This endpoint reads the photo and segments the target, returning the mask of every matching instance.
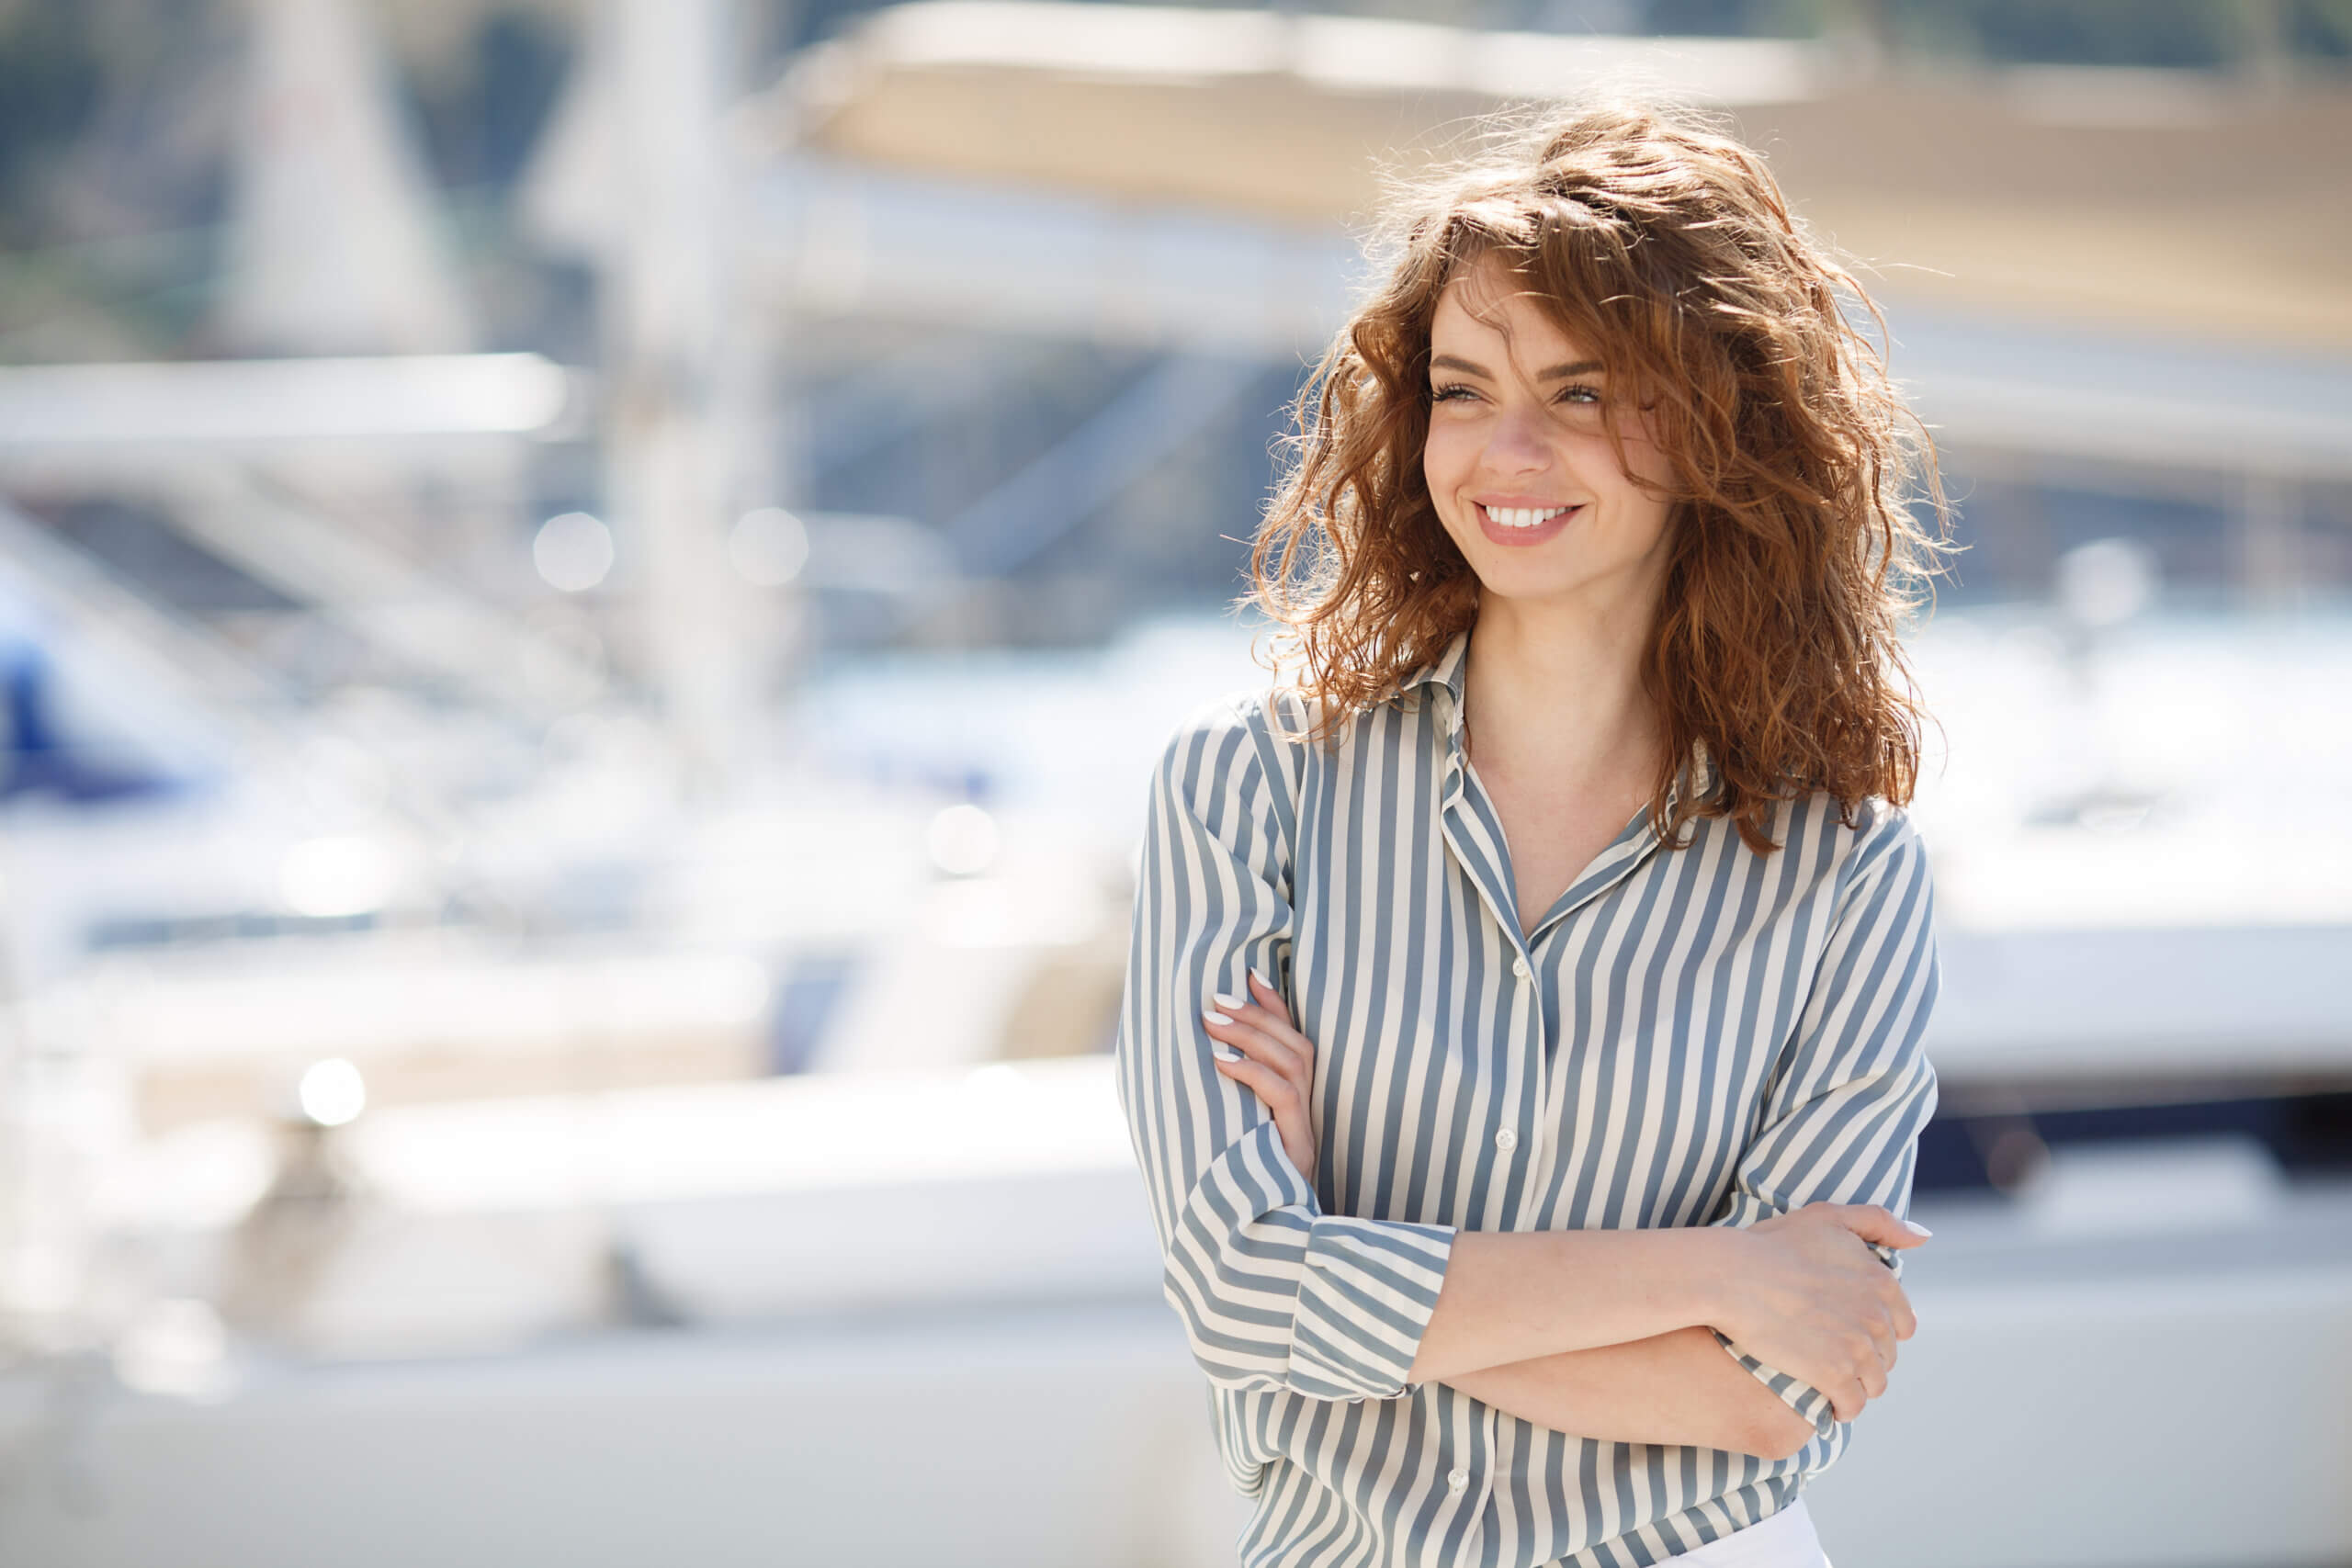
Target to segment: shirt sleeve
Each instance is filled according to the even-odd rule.
[[[1865,820],[1844,866],[1828,938],[1793,1039],[1768,1091],[1762,1122],[1742,1155],[1732,1190],[1713,1223],[1746,1226],[1815,1201],[1877,1203],[1901,1218],[1907,1211],[1918,1134],[1935,1110],[1937,1080],[1920,1045],[1938,987],[1929,871],[1924,846],[1903,811],[1882,805]],[[1726,1350],[1816,1429],[1801,1459],[1807,1472],[1824,1468],[1845,1448],[1849,1426],[1836,1421],[1827,1394],[1757,1359],[1718,1331]],[[1881,1258],[1900,1271],[1900,1254],[1878,1247]]]
[[[1261,703],[1229,703],[1184,725],[1165,750],[1152,782],[1116,1051],[1118,1083],[1164,1259],[1164,1293],[1182,1319],[1194,1358],[1216,1387],[1280,1391],[1341,1402],[1401,1395],[1450,1260],[1454,1228],[1330,1215],[1285,1153],[1269,1111],[1251,1091],[1217,1073],[1200,1014],[1214,993],[1241,994],[1250,969],[1285,987],[1292,939],[1290,790],[1268,770],[1284,763]]]

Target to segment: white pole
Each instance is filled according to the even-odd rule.
[[[626,571],[638,592],[649,682],[691,787],[707,792],[724,784],[746,721],[742,590],[726,566],[726,533],[739,502],[734,459],[743,422],[744,379],[730,372],[729,334],[745,329],[734,319],[738,190],[719,123],[726,97],[729,0],[605,0],[602,14],[618,91],[617,181],[623,200],[605,280],[607,499]]]
[[[2242,481],[2235,521],[2245,602],[2256,610],[2275,610],[2299,605],[2304,586],[2300,532],[2299,496],[2290,482],[2273,473],[2249,472]]]

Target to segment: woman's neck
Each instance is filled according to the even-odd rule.
[[[1556,779],[1589,780],[1628,773],[1646,777],[1655,768],[1657,742],[1656,708],[1641,676],[1649,631],[1650,607],[1612,615],[1528,607],[1487,594],[1471,633],[1466,711],[1478,759],[1516,771],[1540,771]]]

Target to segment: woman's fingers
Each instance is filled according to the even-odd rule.
[[[1312,1063],[1303,1053],[1247,1015],[1234,1015],[1214,1007],[1203,1011],[1204,1026],[1212,1038],[1241,1049],[1253,1057],[1265,1062],[1302,1087],[1312,1083]]]
[[[1215,1042],[1241,1053],[1255,1065],[1263,1067],[1304,1111],[1312,1096],[1312,1067],[1299,1059],[1296,1053],[1286,1048],[1260,1031],[1236,1021],[1219,1022],[1213,1017],[1204,1017],[1204,1028]],[[1281,1110],[1272,1097],[1261,1093],[1272,1109]],[[1219,1066],[1229,1065],[1220,1057]]]
[[[1311,1043],[1291,1024],[1287,1008],[1278,992],[1253,973],[1248,976],[1242,994],[1219,993],[1213,998],[1216,1010],[1261,1030],[1298,1054],[1302,1060],[1311,1063],[1315,1050]]]
[[[1204,1010],[1204,1018],[1212,1029],[1228,1028],[1247,1031],[1278,1055],[1288,1069],[1307,1079],[1313,1078],[1313,1049],[1293,1032],[1281,1027],[1258,1009],[1236,1009],[1228,1005],[1215,1005]],[[1229,1024],[1219,1024],[1219,1019],[1231,1020]]]
[[[1892,1371],[1897,1359],[1898,1350],[1893,1324],[1885,1318],[1876,1318],[1868,1323],[1866,1330],[1871,1341],[1873,1367],[1865,1371],[1875,1371],[1883,1381],[1885,1373]],[[1872,1397],[1876,1397],[1884,1391],[1883,1387],[1871,1390]]]
[[[1215,1065],[1221,1073],[1250,1088],[1272,1112],[1287,1154],[1301,1174],[1313,1180],[1316,1166],[1316,1150],[1310,1109],[1314,1075],[1312,1044],[1290,1026],[1280,995],[1252,974],[1247,998],[1218,993],[1203,1014],[1204,1028],[1214,1041],[1242,1054],[1243,1060],[1232,1061],[1220,1054]]]
[[[1287,1027],[1291,1022],[1287,1004],[1279,991],[1254,971],[1249,971],[1246,976],[1250,995],[1257,1002],[1274,1015],[1280,1022]]]
[[[1316,1148],[1307,1117],[1305,1097],[1282,1075],[1264,1063],[1245,1058],[1236,1061],[1218,1056],[1212,1062],[1216,1070],[1250,1089],[1272,1111],[1276,1131],[1294,1167],[1311,1183],[1316,1176]]]
[[[1249,1086],[1274,1113],[1278,1122],[1289,1116],[1294,1109],[1303,1110],[1305,1102],[1295,1085],[1271,1066],[1246,1057],[1237,1060],[1219,1055],[1214,1059],[1214,1066],[1221,1072]]]
[[[1821,1205],[1832,1211],[1836,1221],[1865,1241],[1898,1249],[1917,1247],[1933,1233],[1909,1221],[1898,1220],[1882,1207],[1871,1204]]]

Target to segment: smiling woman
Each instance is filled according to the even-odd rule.
[[[1758,157],[1686,116],[1611,107],[1527,128],[1400,203],[1387,270],[1301,397],[1298,459],[1258,536],[1258,600],[1287,634],[1283,682],[1212,705],[1178,730],[1155,777],[1118,1049],[1121,1089],[1166,1259],[1166,1289],[1216,1393],[1218,1439],[1235,1482],[1259,1504],[1242,1547],[1250,1564],[1714,1564],[1821,1568],[1801,1488],[1838,1453],[1916,1325],[1892,1265],[1925,1235],[1900,1219],[1935,1080],[1918,1045],[1936,989],[1927,858],[1906,818],[1917,722],[1894,637],[1909,588],[1937,547],[1910,519],[1914,429],[1848,311],[1866,302],[1794,224]]]
[[[1498,502],[1558,502],[1489,465],[1481,477],[1464,464],[1498,434],[1503,465],[1523,459],[1532,437],[1558,453],[1551,482],[1632,483],[1682,521],[1668,540],[1645,677],[1668,724],[1650,794],[1662,804],[1678,755],[1704,745],[1725,786],[1720,803],[1754,846],[1756,816],[1793,780],[1810,780],[1845,799],[1907,799],[1917,765],[1917,716],[1894,631],[1942,549],[1914,516],[1914,502],[1944,517],[1931,447],[1857,321],[1878,320],[1866,293],[1795,221],[1759,156],[1687,113],[1614,106],[1492,131],[1495,152],[1405,191],[1385,217],[1385,279],[1358,310],[1299,400],[1297,461],[1255,542],[1259,603],[1293,634],[1292,654],[1322,703],[1318,727],[1362,710],[1470,627],[1486,581],[1470,530],[1504,539],[1463,481],[1504,485]],[[1535,430],[1497,423],[1524,407],[1549,404]]]

